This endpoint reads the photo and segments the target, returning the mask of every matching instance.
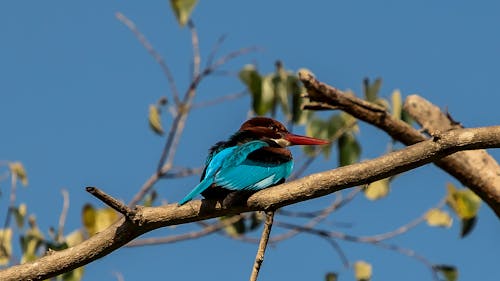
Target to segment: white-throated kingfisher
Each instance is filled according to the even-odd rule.
[[[322,145],[330,142],[324,140],[292,134],[279,122],[273,119],[264,117],[255,117],[243,123],[240,129],[227,140],[216,143],[210,150],[200,182],[193,190],[180,201],[178,205],[183,205],[200,194],[209,199],[222,198],[235,191],[242,191],[253,192],[282,183],[291,173],[293,166],[292,154],[286,147],[293,145]]]

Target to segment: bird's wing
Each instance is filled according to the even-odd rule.
[[[239,190],[256,191],[276,184],[283,179],[287,178],[290,174],[293,166],[293,161],[291,161],[279,164],[270,164],[249,160],[248,159],[236,166],[230,166],[222,168],[216,175],[215,180],[216,184],[230,190]]]
[[[196,196],[200,194],[205,190],[213,183],[219,184],[216,180],[217,175],[221,170],[225,170],[230,167],[237,166],[244,162],[250,153],[258,149],[269,145],[265,142],[256,140],[244,144],[240,146],[231,147],[224,149],[212,156],[209,160],[205,169],[205,175],[202,181],[187,195],[178,204],[182,205],[193,199]]]

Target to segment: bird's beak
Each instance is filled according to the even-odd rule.
[[[290,145],[322,145],[330,143],[330,142],[326,140],[320,139],[304,136],[287,133],[283,138],[290,142]]]

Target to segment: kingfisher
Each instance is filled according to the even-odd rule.
[[[282,183],[291,173],[293,166],[292,154],[286,147],[293,145],[322,145],[330,143],[324,140],[290,133],[283,124],[273,119],[265,117],[254,117],[243,123],[238,131],[231,136],[227,141],[221,141],[212,146],[205,163],[205,167],[202,173],[200,183],[177,204],[182,205],[188,202],[200,194],[208,199],[218,199],[223,198],[234,192],[253,192]]]

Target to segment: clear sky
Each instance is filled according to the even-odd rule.
[[[184,91],[189,77],[191,54],[189,32],[177,25],[167,1],[100,1],[63,1],[4,1],[0,3],[0,119],[1,129],[0,160],[18,160],[24,162],[31,185],[18,191],[18,202],[26,202],[30,213],[35,213],[41,229],[46,233],[50,226],[56,226],[62,205],[61,188],[69,189],[71,201],[66,228],[67,233],[81,226],[80,213],[84,203],[102,204],[84,191],[85,186],[94,185],[128,202],[141,185],[154,172],[164,140],[151,132],[147,124],[148,105],[170,91],[159,67],[127,28],[114,18],[118,10],[132,19],[164,57],[173,71],[179,88]],[[362,78],[382,77],[384,82],[381,94],[387,98],[396,87],[405,95],[418,93],[445,109],[466,126],[498,125],[500,45],[500,4],[496,1],[248,1],[204,1],[196,7],[193,16],[199,32],[202,55],[206,55],[221,34],[229,35],[220,53],[255,45],[263,48],[262,52],[242,57],[224,67],[235,72],[248,63],[257,63],[263,72],[273,71],[274,60],[281,59],[287,69],[309,68],[321,80],[342,89],[350,88],[360,94]],[[113,272],[120,272],[126,280],[248,280],[257,246],[214,235],[197,240],[168,245],[119,250],[86,267],[84,280],[116,280]],[[393,183],[390,196],[374,204],[361,196],[350,205],[332,216],[331,221],[353,223],[350,229],[324,223],[321,227],[361,235],[370,235],[392,230],[420,215],[439,201],[444,194],[446,182],[458,183],[436,167],[430,165],[398,177]],[[500,226],[493,212],[483,205],[476,228],[468,238],[459,239],[457,222],[450,230],[420,226],[393,242],[412,249],[433,262],[456,265],[460,271],[460,280],[500,280],[498,269]],[[316,237],[304,234],[269,249],[259,280],[323,280],[326,271],[340,272],[340,280],[354,280],[351,270],[343,268],[336,253],[326,242]],[[198,167],[203,164],[209,146],[233,133],[246,118],[250,99],[245,98],[218,106],[194,110],[188,119],[175,162],[177,166]],[[397,253],[365,245],[340,242],[351,262],[362,259],[373,264],[374,280],[431,280],[431,273],[420,263]],[[206,80],[198,91],[197,101],[204,101],[243,90],[243,86],[236,77],[215,76]],[[363,160],[385,153],[389,137],[368,126],[362,126],[360,136],[363,146]],[[184,180],[162,181],[155,185],[164,200],[177,201],[197,183],[197,176]],[[317,209],[326,205],[335,197],[329,196],[295,206],[293,209]],[[157,230],[147,236],[162,236],[198,229],[196,225]],[[320,159],[307,173],[334,168],[336,164],[335,155],[329,160]],[[1,182],[0,218],[4,217],[7,202],[8,182]],[[490,152],[499,160],[499,150]]]

